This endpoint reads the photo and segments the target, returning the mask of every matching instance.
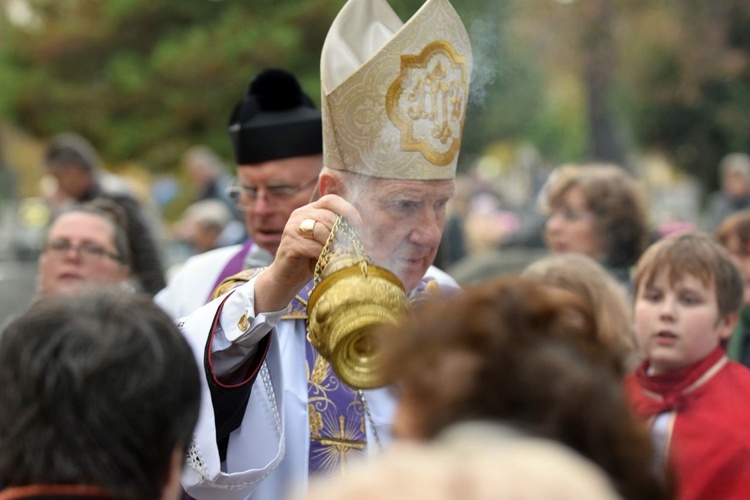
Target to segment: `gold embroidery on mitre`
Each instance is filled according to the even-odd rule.
[[[390,119],[401,132],[401,150],[419,152],[431,163],[441,166],[449,165],[455,158],[460,148],[462,127],[464,122],[468,90],[466,70],[466,58],[457,54],[451,45],[445,41],[436,41],[427,45],[419,55],[401,55],[401,72],[388,90],[386,97],[386,110]]]

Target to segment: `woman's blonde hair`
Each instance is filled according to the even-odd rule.
[[[567,290],[578,296],[590,306],[594,316],[598,337],[620,355],[622,360],[622,375],[634,368],[638,361],[638,357],[627,294],[624,288],[595,260],[585,255],[570,253],[546,257],[530,265],[523,271],[522,275],[538,282]]]

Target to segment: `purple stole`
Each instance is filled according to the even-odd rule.
[[[364,456],[367,443],[364,407],[355,390],[340,381],[327,361],[323,359],[308,340],[306,344],[306,352],[308,383],[308,412],[311,438],[309,456],[309,473],[313,475],[322,472],[339,472],[342,476],[346,471],[348,461]]]
[[[206,299],[206,303],[211,300],[214,290],[221,284],[223,280],[240,272],[244,269],[244,263],[245,259],[253,245],[253,241],[251,237],[249,237],[237,253],[231,258],[222,270],[210,291],[209,295]]]
[[[364,408],[355,390],[340,381],[333,371],[328,361],[321,356],[307,339],[306,344],[306,370],[308,382],[308,413],[311,439],[308,464],[309,475],[338,471],[343,475],[348,461],[364,455],[366,447],[366,429]],[[310,282],[300,291],[292,302],[290,312],[284,315],[284,319],[307,319],[307,304],[309,295],[313,288],[313,282]]]
[[[308,463],[310,476],[321,473],[345,474],[348,462],[364,457],[366,453],[367,442],[365,410],[357,391],[340,381],[327,361],[322,358],[308,340],[306,344],[306,370],[308,381],[308,413],[311,439]],[[284,318],[306,319],[307,300],[312,289],[310,282],[297,296],[292,303],[292,313]],[[411,301],[414,305],[431,293],[427,285],[432,281],[433,290],[437,290],[437,282],[431,279],[424,279],[411,295]]]

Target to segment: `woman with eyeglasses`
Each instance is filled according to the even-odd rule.
[[[647,245],[649,233],[648,219],[645,202],[637,181],[619,166],[605,164],[560,167],[553,173],[543,191],[540,199],[542,207],[548,217],[544,230],[544,236],[547,247],[555,254],[576,253],[587,255],[603,265],[617,281],[629,288],[630,270]]]
[[[157,238],[156,227],[153,227],[146,213],[131,192],[125,181],[101,168],[99,156],[90,142],[78,134],[66,132],[53,137],[44,155],[44,166],[46,174],[55,180],[56,191],[53,196],[65,200],[60,207],[64,207],[69,203],[84,203],[98,199],[105,199],[119,207],[126,222],[131,258],[131,272],[140,289],[153,296],[166,285],[160,246]],[[57,208],[52,210],[57,213]]]
[[[120,284],[132,290],[130,256],[124,217],[117,206],[106,200],[95,200],[71,208],[60,214],[50,226],[39,262],[37,281],[37,293],[40,297],[52,295],[74,293],[89,285],[103,285]]]

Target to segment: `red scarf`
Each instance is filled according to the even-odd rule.
[[[677,410],[684,409],[689,401],[689,392],[684,392],[689,389],[697,382],[704,383],[700,379],[715,365],[722,361],[725,355],[722,347],[717,346],[710,354],[698,362],[663,374],[655,375],[647,375],[649,364],[647,359],[636,369],[635,376],[639,384],[644,390],[645,398],[636,398],[632,403],[636,414],[642,417],[649,417],[662,413]]]

